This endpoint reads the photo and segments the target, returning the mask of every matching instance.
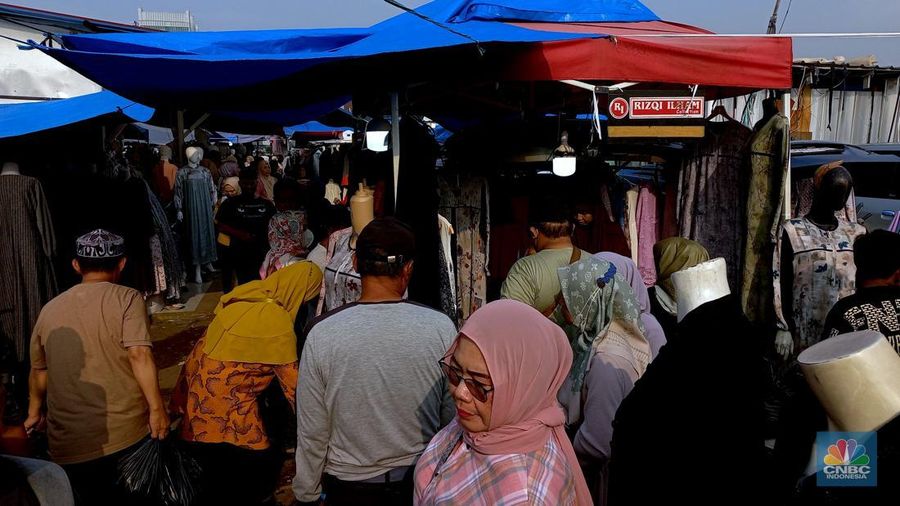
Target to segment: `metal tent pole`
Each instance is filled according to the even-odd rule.
[[[398,188],[401,150],[400,141],[400,136],[399,123],[400,119],[399,112],[399,93],[394,91],[391,95],[391,128],[392,148],[394,187],[394,211],[397,212],[398,194]]]
[[[787,90],[783,96],[783,101],[784,113],[786,117],[787,126],[785,134],[785,154],[786,160],[785,173],[784,196],[783,217],[786,221],[791,218],[791,187],[792,189],[791,171],[791,90]]]

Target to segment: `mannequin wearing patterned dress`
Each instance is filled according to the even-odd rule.
[[[374,219],[374,192],[360,185],[359,189],[350,200],[351,220],[352,227],[333,233],[330,238],[327,257],[324,282],[321,291],[317,314],[335,309],[358,300],[361,294],[361,279],[354,267],[353,261],[356,239],[368,223]]]
[[[839,299],[854,294],[856,268],[853,257],[853,245],[856,238],[867,233],[863,227],[836,215],[837,211],[843,210],[853,187],[851,174],[837,162],[823,166],[816,172],[814,201],[810,212],[803,218],[788,220],[783,224],[773,261],[775,265],[774,278],[775,310],[778,327],[776,338],[776,350],[785,358],[819,342],[827,313]]]

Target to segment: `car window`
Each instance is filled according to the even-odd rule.
[[[856,195],[860,197],[866,197],[886,199],[897,199],[900,192],[898,174],[898,166],[891,164],[861,164],[847,167],[853,178]]]

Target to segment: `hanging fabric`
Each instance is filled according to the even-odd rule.
[[[740,288],[746,219],[746,206],[741,204],[747,196],[748,164],[747,148],[753,131],[748,128],[730,118],[723,122],[707,122],[707,136],[697,146],[693,154],[686,162],[682,172],[679,235],[697,241],[708,250],[711,258],[722,257],[726,260],[729,284],[734,291]]]
[[[645,285],[649,287],[656,284],[656,272],[653,254],[653,247],[658,241],[658,217],[657,196],[655,188],[647,183],[639,186],[639,194],[637,206],[637,229],[638,241],[637,246],[638,268]]]
[[[751,143],[751,171],[747,204],[747,240],[744,251],[744,264],[742,276],[741,295],[742,308],[751,322],[761,324],[772,323],[774,316],[771,301],[773,296],[772,273],[772,261],[776,239],[772,233],[773,227],[779,220],[779,203],[782,198],[786,156],[787,118],[777,113],[755,134]]]

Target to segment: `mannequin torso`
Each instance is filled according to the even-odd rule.
[[[373,191],[360,184],[359,189],[350,200],[351,221],[353,232],[350,242],[351,247],[355,246],[356,239],[362,231],[374,218],[374,204]]]
[[[776,337],[778,352],[787,358],[798,344],[801,350],[817,343],[821,338],[823,323],[829,309],[839,300],[855,292],[855,264],[853,258],[853,244],[856,238],[865,233],[865,228],[838,218],[836,213],[844,208],[852,188],[852,180],[846,169],[839,167],[819,177],[813,205],[809,213],[803,218],[785,221],[774,260],[776,266],[775,287],[775,310],[779,331]]]

